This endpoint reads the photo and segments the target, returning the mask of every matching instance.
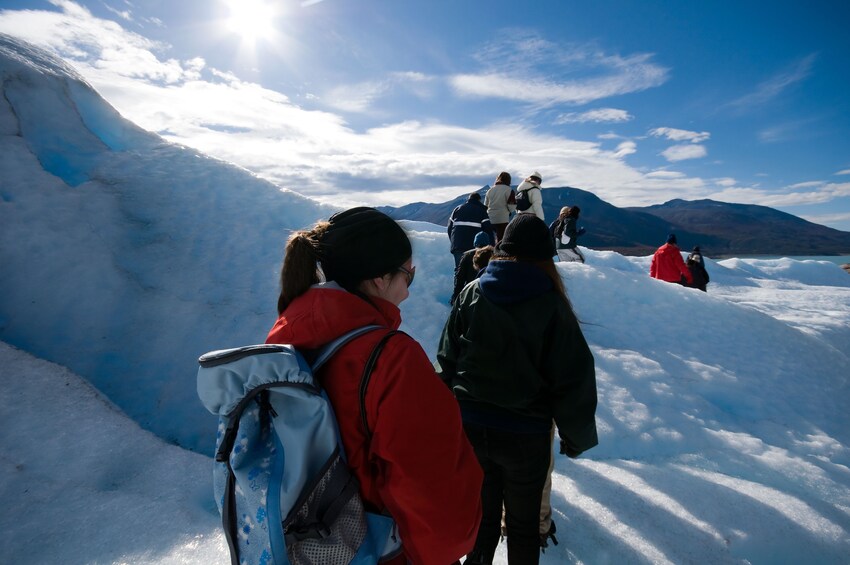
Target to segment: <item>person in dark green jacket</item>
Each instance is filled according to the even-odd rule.
[[[505,509],[509,563],[538,563],[540,547],[538,528],[541,496],[548,471],[551,454],[550,430],[554,418],[561,441],[561,452],[575,458],[598,443],[595,419],[597,400],[594,361],[553,261],[554,245],[547,225],[534,214],[520,214],[511,222],[481,278],[465,287],[452,309],[441,336],[435,366],[459,402],[465,430],[485,474],[482,495],[483,516],[476,543],[465,563],[490,564],[499,541],[502,504]]]

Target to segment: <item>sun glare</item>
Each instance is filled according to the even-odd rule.
[[[225,23],[230,31],[240,36],[243,40],[254,42],[260,39],[269,39],[275,34],[274,21],[278,14],[274,4],[261,0],[227,0],[226,5],[230,12]]]

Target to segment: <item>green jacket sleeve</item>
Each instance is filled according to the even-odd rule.
[[[438,346],[437,357],[434,367],[438,375],[450,389],[456,373],[457,362],[459,351],[456,327],[459,311],[457,301],[455,301],[441,335]]]
[[[574,451],[581,452],[587,450],[598,444],[595,416],[597,396],[594,359],[575,317],[564,304],[554,317],[547,336],[543,372],[549,381],[552,403],[552,411],[560,436]]]

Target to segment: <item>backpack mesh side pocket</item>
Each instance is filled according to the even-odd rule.
[[[367,533],[367,524],[363,505],[359,495],[359,485],[337,450],[333,454],[321,471],[311,488],[304,489],[305,495],[300,498],[283,524],[288,557],[293,565],[325,564],[330,563],[348,563],[354,558]]]

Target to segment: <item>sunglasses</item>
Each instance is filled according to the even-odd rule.
[[[412,266],[410,270],[403,267],[398,267],[396,270],[405,274],[407,278],[407,286],[410,287],[415,277],[416,267]]]

